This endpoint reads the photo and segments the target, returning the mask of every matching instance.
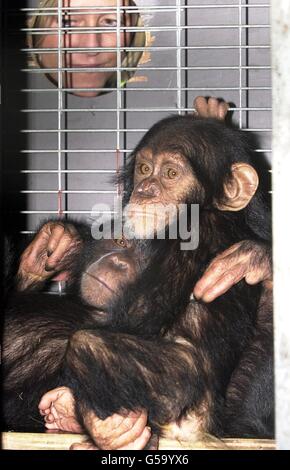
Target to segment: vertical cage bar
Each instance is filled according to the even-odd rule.
[[[243,83],[243,71],[242,67],[243,63],[243,11],[242,4],[243,0],[239,0],[239,109],[240,107],[239,114],[239,127],[242,128],[243,122],[242,106],[243,102],[243,89],[242,91]]]
[[[247,108],[251,107],[250,106],[250,73],[249,69],[244,70],[245,75],[245,79],[244,84],[246,88],[244,91],[244,106]],[[245,66],[248,67],[250,63],[250,51],[248,47],[250,45],[250,41],[249,28],[246,28],[245,33],[244,31],[245,37],[245,47],[246,45],[245,54]],[[247,25],[249,24],[250,16],[249,0],[245,0],[245,24]],[[244,122],[244,127],[249,128],[250,124],[250,113],[246,111]]]
[[[181,94],[182,82],[182,70],[181,55],[182,53],[181,48],[182,44],[181,43],[182,39],[181,36],[182,32],[181,13],[181,0],[176,0],[176,28],[177,26],[176,35],[176,42],[177,52],[176,50],[177,55],[176,59],[177,67],[177,103],[178,113],[181,114],[182,100]]]
[[[289,153],[290,145],[290,93],[289,89],[290,65],[289,45],[290,41],[290,0],[272,0],[271,18],[272,22],[273,105],[273,225],[274,247],[274,300],[275,322],[275,378],[276,400],[276,434],[278,449],[283,450],[290,450],[290,323],[289,300],[290,270],[290,212],[289,208],[290,196],[289,178],[290,172],[290,157]]]
[[[62,0],[58,0],[58,62],[58,126],[57,130],[58,138],[58,148],[57,146],[58,154],[58,188],[59,194],[61,194],[62,188],[62,176],[61,172],[62,166],[62,128],[63,106],[63,84],[62,61],[62,33],[63,35],[62,26]],[[58,200],[58,207],[59,215],[61,215],[61,197]]]
[[[186,8],[184,10],[184,27],[185,25],[184,36],[185,47],[184,54],[184,64],[185,68],[184,79],[184,86],[186,90],[185,93],[185,103],[184,101],[185,108],[189,108],[189,93],[188,91],[189,83],[188,76],[189,78],[189,73],[187,68],[189,64],[188,57],[189,53],[187,48],[189,47],[189,32],[187,26],[188,28],[188,8]],[[188,0],[184,0],[184,3],[185,7],[189,6],[188,5]]]
[[[119,172],[120,162],[120,155],[121,141],[120,143],[121,133],[120,131],[121,127],[121,122],[122,96],[121,88],[122,86],[122,77],[121,68],[122,64],[121,47],[121,25],[122,27],[121,17],[122,13],[125,18],[126,16],[126,11],[122,12],[121,6],[123,6],[124,0],[118,0],[117,3],[117,42],[116,40],[117,46],[117,97],[116,120],[116,169],[117,173]],[[122,193],[118,185],[117,198],[122,197]],[[126,31],[124,31],[124,34],[126,38]]]
[[[62,57],[63,51],[63,39],[62,20],[63,16],[62,12],[63,0],[58,0],[58,119],[58,138],[57,136],[58,141],[57,145],[58,155],[58,162],[57,166],[58,170],[58,199],[57,203],[58,207],[58,215],[63,216],[62,199],[62,190],[63,192],[62,183],[62,136],[63,104],[63,74],[62,70],[63,66],[63,61]],[[62,283],[58,281],[58,293],[62,295]]]

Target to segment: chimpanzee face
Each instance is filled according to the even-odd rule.
[[[197,183],[196,179],[193,174],[192,168],[186,158],[179,154],[166,152],[155,154],[149,149],[146,148],[137,154],[136,158],[134,180],[134,190],[130,202],[141,204],[157,203],[166,204],[172,203],[177,204],[185,201],[186,195],[193,184]]]
[[[82,299],[90,305],[100,308],[104,308],[113,302],[114,298],[118,296],[126,285],[133,283],[140,272],[145,261],[136,245],[131,241],[122,238],[115,240],[104,240],[97,242],[95,251],[90,253],[90,259],[87,263],[81,278],[80,288]]]
[[[171,152],[154,153],[150,148],[143,148],[136,156],[135,170],[134,175],[134,188],[128,205],[125,210],[126,225],[133,231],[137,237],[143,238],[145,233],[148,235],[156,234],[164,225],[167,226],[169,218],[176,214],[176,209],[178,204],[185,203],[193,188],[198,185],[197,180],[189,163],[185,157],[177,153]],[[163,213],[166,206],[166,214]]]
[[[122,178],[125,187],[128,187],[131,197],[124,213],[126,226],[136,238],[154,238],[157,233],[164,233],[163,228],[168,226],[167,220],[164,216],[164,206],[169,214],[168,220],[176,221],[171,217],[178,214],[177,204],[199,204],[202,208],[225,211],[240,211],[248,205],[257,190],[259,179],[254,167],[248,163],[251,159],[248,145],[244,146],[244,137],[236,130],[229,128],[222,123],[212,119],[194,119],[191,115],[185,116],[171,116],[156,123],[144,136],[133,153]],[[159,204],[159,208],[153,207]]]

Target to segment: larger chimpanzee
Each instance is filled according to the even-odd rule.
[[[107,285],[95,270],[100,265],[90,263],[81,272],[81,294],[92,308],[81,308],[80,314],[85,318],[83,325],[63,315],[58,323],[56,315],[46,321],[45,334],[52,328],[52,339],[46,339],[40,357],[49,348],[46,343],[54,340],[63,368],[54,383],[45,383],[46,389],[58,385],[70,386],[76,401],[76,414],[84,425],[91,412],[102,419],[124,409],[130,410],[143,409],[148,410],[150,423],[158,432],[165,425],[184,418],[191,422],[193,429],[222,435],[230,426],[224,421],[225,399],[228,388],[228,406],[231,407],[231,389],[240,379],[238,366],[256,333],[257,312],[261,297],[261,286],[250,287],[243,281],[226,294],[208,305],[195,301],[187,308],[192,287],[213,257],[230,245],[246,239],[262,244],[269,236],[266,211],[259,192],[257,174],[252,165],[251,153],[244,134],[215,121],[194,120],[190,117],[171,117],[155,125],[145,136],[137,147],[125,171],[125,184],[131,196],[130,202],[147,208],[154,203],[200,203],[200,244],[196,251],[180,251],[180,240],[158,240],[142,242],[141,246],[148,251],[150,260],[133,283],[129,281],[117,304],[112,304],[107,312],[100,304],[94,309],[96,299],[92,290],[93,281]],[[18,348],[15,352],[11,346],[12,328],[7,336],[6,372],[18,377],[25,366],[16,364],[22,356],[27,357],[27,351],[23,350],[23,337],[18,329],[13,338]],[[271,433],[271,410],[266,407],[264,416],[260,416],[258,411],[249,419],[249,412],[243,424],[235,423],[237,432],[241,435],[250,434],[248,420],[254,432],[263,424],[257,434],[264,435]],[[127,209],[127,220],[135,232],[142,231],[142,217]],[[270,341],[263,354],[271,364],[271,346]],[[35,335],[34,349],[41,349],[42,343]],[[51,310],[39,302],[37,312]],[[27,331],[25,345],[30,340],[31,334]],[[31,326],[28,313],[26,321],[27,329]],[[236,378],[231,386],[231,377],[235,370]],[[269,370],[266,375],[268,384],[271,380]],[[69,321],[69,329],[61,324]],[[134,249],[138,249],[140,243],[134,243]],[[249,410],[257,405],[249,403]],[[31,302],[26,310],[31,312]],[[8,311],[16,312],[17,306]]]
[[[37,405],[43,393],[61,383],[62,364],[68,341],[72,334],[82,328],[102,327],[111,323],[113,307],[125,285],[134,282],[146,265],[146,260],[136,244],[131,243],[130,247],[122,240],[104,240],[87,242],[84,249],[79,252],[78,260],[71,275],[73,279],[69,294],[64,297],[35,293],[14,294],[8,302],[5,313],[3,343],[3,416],[8,428],[29,430],[44,427],[39,418]],[[78,288],[85,303],[81,301],[77,294]],[[71,267],[70,259],[66,259],[67,267]]]

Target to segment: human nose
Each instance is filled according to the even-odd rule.
[[[99,51],[89,49],[99,48],[101,44],[101,34],[95,31],[91,31],[83,34],[82,42],[82,46],[89,50],[87,52],[90,55],[94,55],[98,53]]]

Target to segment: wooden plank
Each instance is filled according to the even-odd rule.
[[[88,436],[65,433],[22,433],[6,432],[2,434],[2,449],[11,450],[68,450],[72,444],[82,442],[86,440]],[[205,442],[183,443],[167,439],[160,439],[159,450],[234,450],[276,450],[275,442],[271,440],[234,439],[226,439],[222,441],[215,439],[211,446],[210,441]]]

